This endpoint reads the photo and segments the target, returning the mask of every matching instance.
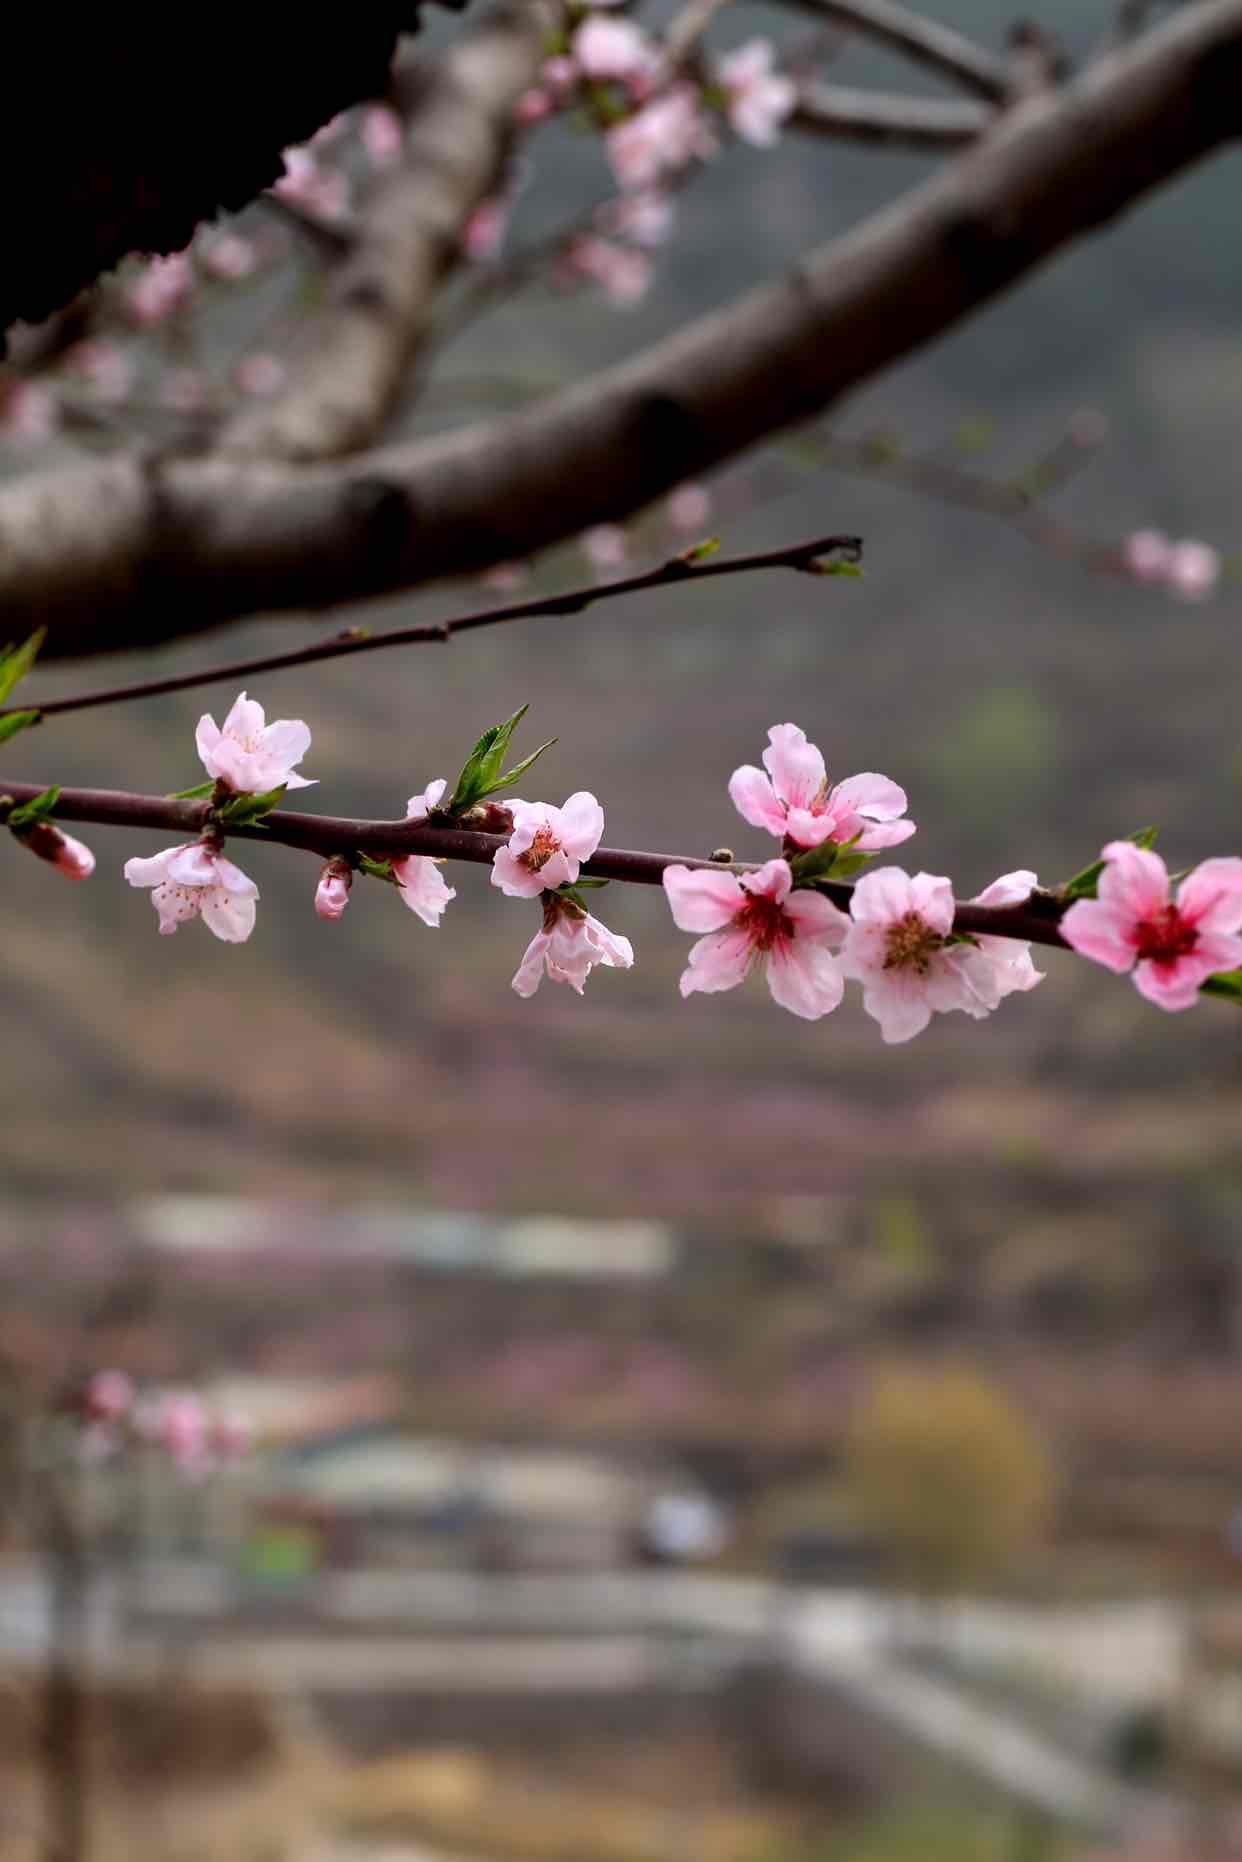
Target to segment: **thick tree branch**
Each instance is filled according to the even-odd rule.
[[[261,826],[230,828],[227,835],[289,846],[324,857],[362,853],[376,859],[416,854],[488,865],[508,837],[432,821],[382,821],[302,814],[281,809],[268,816]],[[163,831],[192,840],[210,826],[211,802],[90,789],[62,789],[52,813],[57,820]],[[1037,893],[1021,905],[982,906],[960,901],[955,908],[954,929],[964,932],[1008,937],[1053,947],[1065,947],[1057,924],[1064,907],[1054,894]],[[757,863],[716,861],[691,856],[602,848],[580,868],[584,876],[637,884],[660,885],[666,868],[679,863],[696,870],[727,870],[740,874],[758,870]],[[39,784],[0,783],[0,801],[20,805],[45,792]],[[853,887],[845,882],[829,882],[824,889],[837,905],[847,910]]]
[[[0,493],[0,638],[47,623],[49,652],[86,652],[169,638],[256,611],[320,609],[520,557],[599,522],[625,516],[683,480],[814,414],[1001,292],[1048,255],[1102,223],[1236,133],[1242,77],[1242,0],[1198,0],[1137,43],[1103,60],[1060,90],[1025,99],[974,146],[908,195],[812,255],[786,279],[696,322],[632,360],[518,413],[343,466],[303,470],[206,458],[143,465],[132,460],[17,481]]]
[[[1005,101],[1011,90],[1011,74],[1005,60],[985,50],[964,35],[889,0],[792,0],[802,11],[861,34],[930,69],[994,103]]]
[[[217,441],[217,451],[236,457],[312,461],[355,451],[373,441],[389,412],[426,335],[436,291],[460,257],[462,231],[473,210],[497,185],[512,136],[514,104],[538,73],[546,37],[561,15],[558,0],[506,0],[455,39],[440,56],[404,79],[407,124],[402,161],[373,185],[346,256],[329,277],[327,307],[287,390],[273,401],[246,409],[232,420]]]
[[[995,112],[983,104],[967,100],[947,101],[910,97],[817,82],[802,87],[791,123],[798,129],[824,138],[939,150],[963,146],[975,140],[994,121]]]

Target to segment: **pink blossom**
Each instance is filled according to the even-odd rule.
[[[604,827],[604,811],[591,793],[580,790],[569,797],[561,809],[545,803],[530,803],[514,800],[510,805],[515,825],[506,846],[497,850],[493,860],[491,881],[509,897],[536,897],[540,892],[578,881],[581,862],[590,858],[598,847]]]
[[[265,352],[258,352],[240,359],[233,371],[233,380],[240,391],[246,394],[261,397],[276,393],[282,386],[286,377],[286,365],[278,358]]]
[[[1144,581],[1164,581],[1167,576],[1172,546],[1164,533],[1151,529],[1144,529],[1133,533],[1124,541],[1122,553],[1126,566],[1137,579]]]
[[[482,201],[475,209],[466,223],[462,236],[462,249],[467,259],[474,263],[486,262],[497,256],[505,238],[510,214],[509,201],[497,196]]]
[[[408,799],[406,820],[417,821],[425,820],[430,813],[440,806],[447,786],[447,779],[439,778],[430,782],[420,794]]]
[[[253,1440],[253,1429],[248,1417],[235,1410],[231,1410],[215,1415],[210,1422],[210,1448],[221,1463],[238,1462],[248,1453]]]
[[[572,43],[572,56],[585,78],[598,81],[615,80],[624,81],[634,77],[651,76],[657,68],[658,60],[653,45],[641,28],[628,19],[589,15],[575,33]]]
[[[342,917],[348,904],[353,878],[353,873],[348,861],[338,857],[327,861],[321,871],[314,898],[314,907],[317,914],[325,920],[336,921]]]
[[[172,847],[150,858],[133,857],[125,863],[124,874],[131,886],[152,888],[152,902],[158,914],[160,935],[173,935],[180,925],[201,915],[211,932],[222,941],[240,943],[249,938],[254,927],[259,888],[212,844],[201,842]]]
[[[65,356],[65,367],[89,384],[101,400],[113,403],[122,401],[130,391],[134,377],[134,367],[131,359],[113,343],[99,338],[87,338],[74,345]]]
[[[440,872],[440,862],[428,856],[411,855],[391,862],[391,870],[400,890],[403,903],[430,928],[438,928],[441,917],[448,903],[457,896],[455,889],[448,886]]]
[[[914,822],[899,819],[908,807],[905,792],[888,778],[873,772],[860,773],[829,786],[822,755],[800,728],[789,722],[769,729],[769,746],[762,759],[768,774],[753,766],[741,766],[730,777],[729,795],[744,820],[807,849],[830,840],[839,844],[853,842],[858,851],[867,852],[895,846],[909,838],[916,830]]]
[[[400,116],[387,104],[375,103],[367,106],[362,113],[360,125],[360,136],[364,149],[373,168],[381,169],[393,166],[401,156],[404,140],[404,129]]]
[[[673,528],[683,533],[692,534],[700,532],[710,519],[712,506],[711,495],[704,486],[689,482],[677,488],[669,495],[666,507],[669,521]]]
[[[1097,899],[1074,902],[1061,920],[1061,931],[1073,949],[1118,973],[1133,973],[1134,986],[1150,1001],[1169,1012],[1191,1008],[1202,983],[1216,972],[1242,967],[1242,858],[1214,858],[1201,863],[1181,882],[1175,902],[1170,895],[1170,879],[1163,859],[1122,839],[1105,845]]]
[[[314,782],[293,772],[309,749],[312,735],[302,720],[277,720],[267,726],[263,707],[244,692],[238,696],[220,729],[210,714],[203,714],[196,730],[196,747],[208,775],[226,783],[233,793],[264,793],[280,787],[303,788]]]
[[[21,836],[27,848],[70,880],[84,880],[94,873],[96,862],[93,852],[83,843],[64,833],[49,821],[39,821]]]
[[[716,151],[716,139],[702,111],[698,90],[689,83],[678,83],[606,133],[607,153],[619,185],[626,190],[648,189],[665,174],[682,169],[692,161],[707,158]]]
[[[1199,600],[1207,598],[1214,592],[1220,577],[1221,563],[1219,552],[1208,544],[1192,539],[1186,539],[1172,545],[1166,571],[1166,579],[1172,592],[1183,600]]]
[[[544,61],[541,71],[541,81],[555,99],[562,100],[576,87],[579,74],[575,60],[565,55],[557,55]]]
[[[791,79],[773,71],[774,53],[770,40],[755,38],[721,59],[718,76],[727,96],[727,112],[731,126],[740,137],[756,146],[769,147],[777,142],[779,125],[791,114],[796,102],[796,87]]]
[[[88,1419],[98,1423],[116,1424],[128,1415],[133,1405],[135,1393],[132,1381],[125,1372],[113,1369],[104,1369],[94,1373],[88,1381],[84,1397],[84,1409]]]
[[[668,196],[655,188],[622,195],[602,205],[595,216],[596,223],[602,232],[625,238],[644,248],[650,249],[665,243],[674,228],[675,208]]]
[[[150,260],[127,292],[127,305],[132,316],[142,325],[151,325],[161,321],[186,303],[193,293],[195,281],[188,253],[182,251]]]
[[[208,1470],[210,1460],[208,1445],[208,1419],[201,1399],[190,1391],[167,1391],[159,1403],[157,1439],[183,1474],[198,1475]]]
[[[285,173],[275,184],[273,192],[313,215],[329,220],[339,219],[346,212],[349,201],[349,184],[345,175],[338,170],[323,168],[309,149],[301,145],[284,150]]]
[[[646,293],[651,281],[652,265],[646,254],[590,235],[581,235],[573,242],[562,260],[562,274],[569,279],[579,278],[593,281],[601,286],[612,303],[621,308],[628,308],[639,302]]]
[[[54,398],[40,385],[0,374],[0,432],[6,432],[21,440],[38,440],[48,437],[57,426],[58,410]]]
[[[512,593],[526,585],[530,578],[530,566],[523,562],[507,562],[497,564],[483,573],[480,579],[484,586],[498,593]]]
[[[200,256],[203,267],[210,275],[221,280],[236,281],[249,276],[256,270],[258,263],[258,251],[253,241],[231,231],[223,231],[209,238],[202,245]]]
[[[863,1006],[879,1023],[886,1043],[904,1042],[924,1030],[934,1012],[962,1011],[977,1019],[993,1011],[1006,994],[1031,988],[1041,977],[1029,964],[1029,948],[1019,944],[1011,957],[995,951],[1005,940],[990,937],[978,944],[951,941],[955,906],[950,880],[922,872],[912,877],[899,868],[889,866],[861,877],[851,896],[851,928],[841,957],[845,973],[863,985]],[[999,880],[979,898],[986,904],[1010,903],[1029,894],[1034,875],[1014,873]]]
[[[511,986],[524,999],[536,993],[545,972],[552,981],[566,984],[581,995],[586,978],[596,965],[629,969],[634,962],[631,941],[610,932],[602,923],[573,900],[549,893],[545,899],[543,927],[529,944]]]
[[[514,108],[514,119],[519,125],[528,127],[534,125],[550,116],[555,108],[553,97],[547,89],[540,86],[534,86],[523,92]]]
[[[583,550],[598,576],[624,567],[628,560],[628,540],[624,529],[615,525],[597,525],[584,532],[581,539]]]
[[[792,890],[792,871],[784,859],[773,859],[753,873],[739,877],[727,871],[670,866],[664,870],[663,882],[675,923],[683,931],[707,933],[689,951],[689,966],[680,978],[680,994],[726,991],[740,984],[756,959],[766,958],[768,987],[776,1003],[804,1019],[817,1019],[835,1009],[843,996],[844,977],[834,955],[846,938],[850,920],[827,899],[812,889]]]

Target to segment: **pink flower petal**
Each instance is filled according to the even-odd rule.
[[[1144,959],[1136,965],[1133,978],[1136,989],[1150,1002],[1168,1012],[1182,1012],[1194,1006],[1198,999],[1200,979],[1198,967],[1181,963],[1163,964]]]
[[[754,897],[765,897],[779,903],[787,898],[792,888],[792,873],[789,865],[784,859],[776,858],[765,863],[754,872],[743,875],[740,881],[741,886]]]
[[[664,869],[663,884],[674,922],[679,929],[693,933],[714,932],[729,924],[745,903],[745,896],[737,877],[728,871],[692,870],[680,864]]]
[[[1214,858],[1202,862],[1180,884],[1177,903],[1180,915],[1202,931],[1233,933],[1242,928],[1242,858]]]
[[[729,780],[728,791],[730,798],[738,812],[748,823],[783,838],[786,830],[786,811],[776,795],[769,777],[757,767],[746,765],[736,769]]]
[[[716,993],[738,986],[747,974],[753,955],[753,946],[750,938],[744,930],[725,929],[700,939],[688,952],[688,967],[681,976],[679,987],[683,998],[695,992]]]
[[[863,874],[854,886],[850,904],[851,917],[857,924],[885,929],[915,908],[912,883],[908,874],[898,867],[885,867]]]
[[[441,917],[447,905],[456,895],[455,889],[448,886],[442,877],[438,862],[427,856],[411,855],[392,863],[392,870],[399,886],[402,902],[429,927],[438,928]]]
[[[912,972],[898,969],[888,973],[883,972],[871,978],[864,988],[863,1007],[880,1025],[882,1038],[886,1044],[902,1043],[922,1032],[930,1022],[932,1010],[918,979]]]
[[[847,778],[833,786],[828,799],[835,811],[845,807],[875,822],[890,822],[905,814],[908,804],[906,792],[889,778],[874,772],[863,772]]]
[[[805,732],[791,723],[771,727],[769,734],[770,748],[763,753],[763,762],[770,775],[777,796],[791,807],[810,807],[823,786],[826,776],[823,758],[816,746],[808,743]]]
[[[204,889],[200,910],[204,922],[215,936],[224,942],[237,943],[246,941],[254,929],[257,908],[255,896],[240,896],[232,891],[226,891],[219,886]]]
[[[1072,949],[1118,973],[1124,974],[1134,966],[1136,951],[1133,932],[1135,920],[1132,914],[1102,900],[1080,900],[1071,905],[1060,920],[1060,930]]]
[[[1152,851],[1139,848],[1129,840],[1109,842],[1102,851],[1105,866],[1098,883],[1098,899],[1137,919],[1150,918],[1160,913],[1169,901],[1169,880],[1164,861]]]
[[[569,797],[560,812],[561,820],[560,825],[562,846],[571,860],[580,861],[589,859],[598,847],[604,829],[604,811],[593,794],[580,790]]]
[[[768,968],[768,986],[773,999],[782,1007],[804,1019],[818,1019],[837,1008],[844,994],[844,977],[838,964],[822,943],[796,937],[775,946],[771,952]]]
[[[973,899],[972,903],[990,906],[1017,905],[1027,900],[1038,885],[1037,875],[1030,870],[1020,869],[998,878]]]
[[[821,941],[830,949],[838,950],[851,929],[851,918],[823,895],[808,889],[792,891],[785,903],[785,914],[797,926],[798,940],[813,939]]]

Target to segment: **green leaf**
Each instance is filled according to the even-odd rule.
[[[398,884],[393,873],[391,860],[386,859],[378,861],[362,854],[359,859],[359,870],[365,875],[392,884]]]
[[[853,851],[862,834],[861,830],[847,842],[839,844],[829,841],[796,855],[790,863],[795,884],[813,884],[820,880],[850,878],[870,863],[871,855]]]
[[[211,795],[215,787],[214,779],[209,779],[193,787],[171,794],[167,799],[202,799]]]
[[[830,558],[817,558],[806,564],[806,573],[822,577],[846,577],[854,579],[863,579],[864,571],[860,564],[849,560]]]
[[[1103,860],[1097,860],[1065,882],[1060,889],[1060,897],[1067,904],[1080,899],[1096,897],[1099,879],[1107,863]],[[1159,831],[1155,826],[1148,826],[1125,837],[1140,848],[1149,849],[1154,845]]]
[[[1200,993],[1224,998],[1242,1005],[1242,968],[1210,976],[1200,987]]]
[[[828,875],[832,879],[844,880],[852,878],[866,868],[870,863],[873,856],[869,854],[841,852],[837,857]]]
[[[602,889],[611,883],[606,879],[593,877],[580,877],[576,882],[568,883],[558,888],[557,891],[571,897],[575,891],[585,889]]]
[[[518,724],[525,715],[530,706],[524,705],[508,719],[484,731],[471,752],[462,770],[447,807],[449,814],[462,813],[481,799],[496,786],[511,739]]]
[[[224,827],[237,827],[257,824],[281,804],[286,792],[286,784],[266,792],[239,795],[214,810],[215,819]]]
[[[46,636],[46,629],[40,628],[21,645],[6,647],[0,657],[0,706],[5,705],[16,687],[32,668]]]
[[[24,730],[39,722],[42,715],[38,710],[23,710],[0,716],[0,743],[6,742]]]
[[[689,566],[694,566],[713,557],[721,549],[721,540],[719,536],[712,536],[703,539],[680,553],[679,560]]]
[[[8,816],[7,825],[18,834],[24,833],[41,822],[51,818],[61,794],[60,785],[54,785],[26,803],[12,810]]]
[[[500,776],[484,794],[491,794],[513,785],[537,760],[543,753],[557,742],[557,737],[543,743],[532,753]]]

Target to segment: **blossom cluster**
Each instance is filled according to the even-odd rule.
[[[140,1390],[126,1372],[112,1367],[93,1372],[79,1393],[75,1407],[82,1426],[81,1446],[84,1459],[95,1462],[111,1459],[127,1447],[136,1446],[160,1452],[185,1476],[198,1479],[234,1464],[245,1456],[251,1446],[251,1429],[247,1418],[236,1410],[212,1407],[193,1389],[173,1387]]]

